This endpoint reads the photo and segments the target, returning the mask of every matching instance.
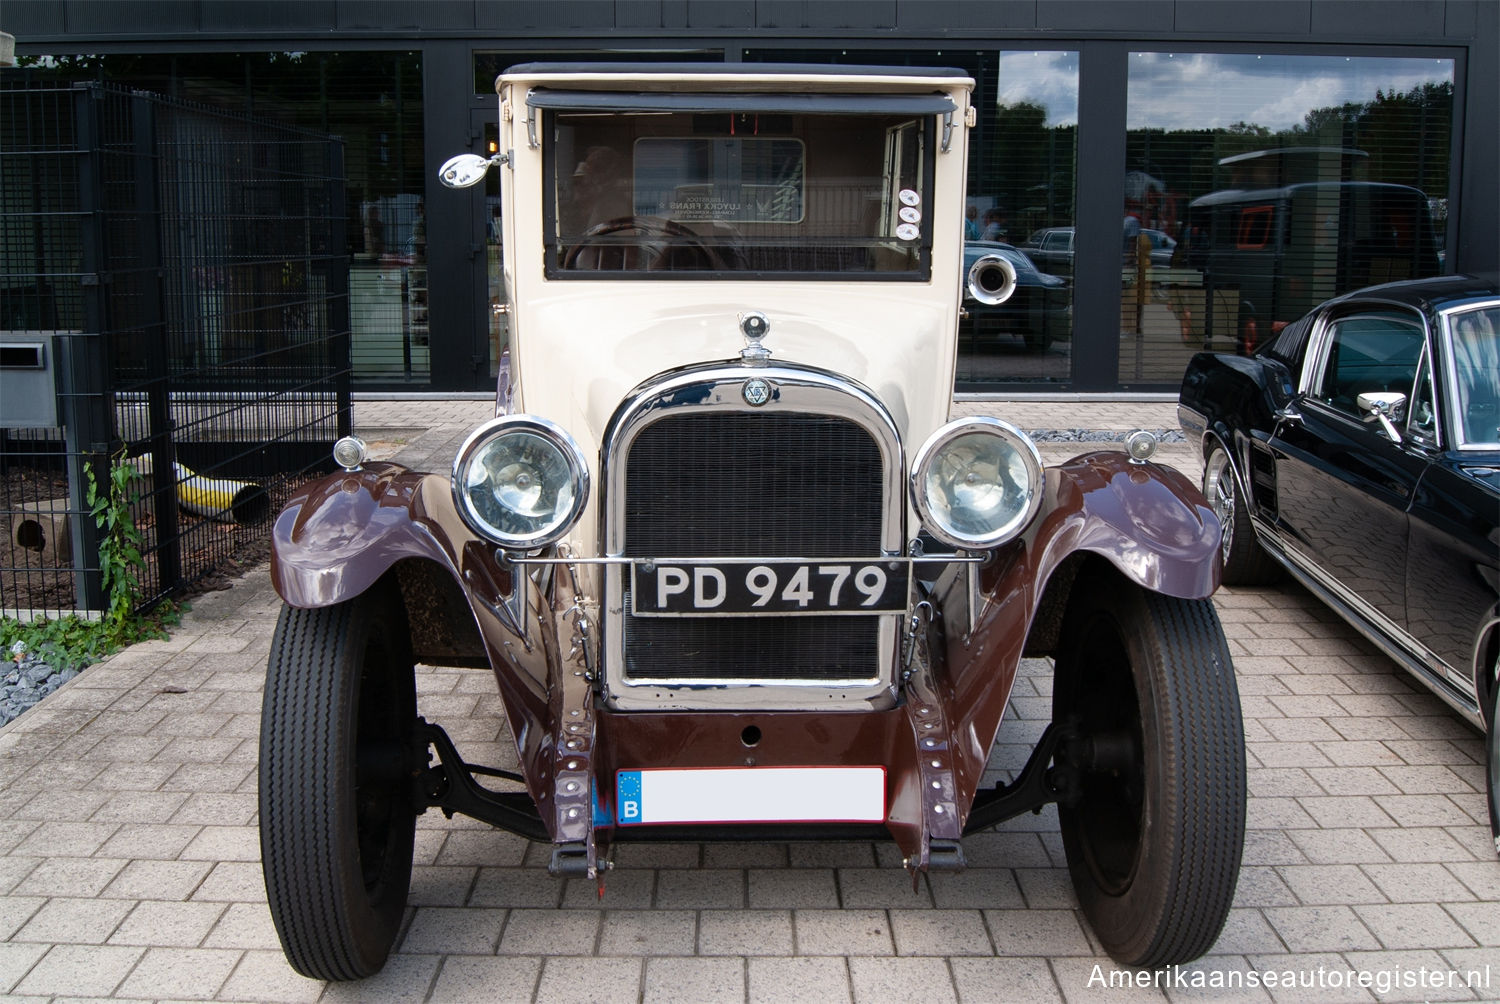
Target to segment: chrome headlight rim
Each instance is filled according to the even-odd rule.
[[[909,494],[925,530],[940,542],[959,550],[971,551],[992,549],[1016,538],[1032,523],[1041,505],[1044,476],[1042,459],[1036,446],[1026,434],[1010,423],[991,417],[973,417],[954,420],[943,426],[931,435],[914,456],[909,479]],[[1027,481],[1025,506],[1009,520],[986,534],[966,535],[947,524],[928,498],[925,486],[933,464],[942,456],[945,448],[961,437],[976,433],[993,436],[1010,446],[1020,458],[1025,469]]]
[[[536,415],[513,414],[491,419],[474,430],[465,440],[456,454],[451,475],[451,488],[456,508],[464,523],[478,535],[510,551],[533,551],[547,547],[564,538],[578,522],[587,505],[591,483],[587,462],[575,439],[564,428],[549,420]],[[474,510],[466,491],[468,469],[482,449],[501,437],[518,434],[531,434],[557,449],[567,466],[573,497],[567,513],[536,532],[524,534],[507,533],[486,520]]]

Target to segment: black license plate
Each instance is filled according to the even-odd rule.
[[[878,614],[906,610],[909,588],[909,565],[904,562],[874,561],[832,561],[688,562],[661,562],[632,564],[632,610],[636,616],[795,614]]]

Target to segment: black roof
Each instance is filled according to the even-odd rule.
[[[1336,303],[1362,299],[1378,299],[1407,305],[1420,310],[1440,310],[1456,302],[1497,297],[1497,278],[1494,274],[1482,275],[1465,275],[1442,276],[1394,282],[1353,291],[1330,302]]]

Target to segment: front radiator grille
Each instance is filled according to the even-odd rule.
[[[870,557],[880,554],[884,477],[881,451],[868,432],[855,423],[826,415],[698,412],[660,420],[642,431],[630,449],[625,482],[625,553],[634,557]],[[879,618],[864,616],[627,618],[624,627],[625,675],[631,679],[725,680],[729,679],[834,681],[871,678],[877,674]],[[627,583],[625,610],[631,609]]]

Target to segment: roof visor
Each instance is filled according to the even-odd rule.
[[[624,112],[681,112],[685,113],[738,112],[804,114],[884,114],[921,115],[953,113],[958,108],[947,94],[735,93],[689,93],[556,90],[535,87],[527,93],[526,102],[529,107],[557,110],[578,110]]]

